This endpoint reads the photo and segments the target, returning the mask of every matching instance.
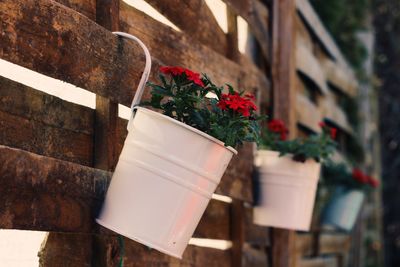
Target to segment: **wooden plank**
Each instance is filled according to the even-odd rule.
[[[296,7],[300,14],[304,20],[308,27],[318,39],[320,43],[325,49],[338,63],[345,71],[347,73],[351,76],[353,80],[355,80],[355,76],[353,71],[340,51],[334,40],[326,29],[308,0],[296,0]]]
[[[5,0],[0,2],[0,14],[2,21],[0,28],[0,58],[4,59],[47,75],[70,83],[129,106],[134,92],[133,87],[139,80],[144,67],[144,56],[140,47],[132,42],[120,40],[110,32],[86,17],[62,5],[50,0],[35,0],[19,1]],[[158,61],[154,60],[155,68]]]
[[[299,93],[297,95],[296,112],[297,122],[303,126],[317,133],[321,132],[321,129],[318,124],[322,121],[322,116],[321,112],[315,104],[304,95]]]
[[[87,267],[92,266],[90,260],[92,256],[92,252],[84,248],[91,247],[91,239],[88,239],[89,235],[77,235],[69,234],[53,233],[49,233],[44,240],[38,253],[39,259],[39,267],[66,266],[78,266]],[[83,261],[82,259],[88,259],[87,261]]]
[[[95,20],[96,18],[96,0],[54,0],[70,8],[75,10],[91,19],[91,20]]]
[[[89,166],[92,166],[93,134],[92,126],[93,124],[93,110],[88,108],[67,102],[2,77],[0,77],[0,144],[15,147],[40,154]]]
[[[336,63],[326,57],[325,59],[320,60],[327,80],[337,87],[340,91],[347,95],[351,97],[356,97],[357,93],[358,84],[354,77],[349,76],[347,72]]]
[[[268,261],[268,255],[266,254],[266,250],[263,248],[258,248],[248,245],[250,244],[245,244],[244,246],[243,255],[244,261],[243,266],[246,267],[267,267],[269,266]]]
[[[209,248],[193,246],[188,246],[185,251],[182,259],[177,259],[142,245],[124,238],[125,244],[124,262],[123,267],[165,267],[169,266],[184,267],[201,267],[205,266],[210,267],[231,267],[230,250],[221,250]]]
[[[253,144],[245,144],[238,149],[238,156],[234,157],[228,166],[227,170],[223,176],[219,185],[215,193],[229,196],[233,198],[242,200],[248,202],[253,202],[251,180],[250,178],[253,170]]]
[[[352,127],[348,121],[345,112],[339,107],[336,104],[332,95],[332,97],[323,99],[321,105],[323,108],[323,115],[325,119],[327,119],[333,123],[336,127],[341,129],[343,131],[351,135],[353,134],[353,130]]]
[[[243,201],[237,200],[233,200],[231,207],[231,230],[232,250],[231,248],[232,254],[232,267],[240,267],[244,266],[243,263],[243,248],[245,236],[244,229],[245,209]]]
[[[331,234],[325,233],[320,236],[320,253],[323,254],[327,254],[346,253],[350,248],[351,242],[351,238],[349,235],[345,234],[339,234],[335,233]]]
[[[231,219],[230,208],[230,204],[221,201],[211,200],[206,210],[201,219],[199,224],[194,233],[193,237],[202,238],[208,238],[224,240],[229,240],[230,238],[231,228],[230,223]]]
[[[338,259],[334,257],[330,257],[328,258],[322,258],[304,259],[300,260],[298,267],[339,267],[338,263]]]
[[[261,1],[257,0],[222,0],[227,4],[228,8],[231,8],[236,14],[241,16],[248,23],[250,30],[254,35],[258,42],[261,48],[263,54],[266,59],[270,61],[270,41],[269,34],[270,32],[268,23],[269,21],[269,12],[267,8]]]
[[[148,16],[142,12],[124,3],[121,3],[120,18],[121,19],[120,30],[133,34],[145,42],[153,56],[160,59],[165,65],[177,65],[189,68],[209,75],[216,84],[222,84],[229,83],[236,87],[250,91],[257,89],[268,91],[270,87],[269,82],[265,75],[253,64],[248,61],[241,61],[240,65],[235,63],[214,51],[206,46],[202,45],[188,35],[176,31]]]
[[[175,0],[166,1],[160,0],[146,0],[150,4],[162,14],[175,24],[178,28],[203,44],[208,46],[222,55],[226,54],[228,45],[225,33],[223,32],[213,14],[204,0],[185,0],[187,1]]]
[[[95,223],[93,218],[98,212],[111,176],[110,172],[104,171],[46,157],[0,145],[0,181],[3,185],[0,189],[0,228],[12,229],[64,232],[85,233],[99,233],[99,227]],[[229,205],[212,199],[195,233],[195,237],[229,240]],[[111,235],[111,231],[102,231],[103,234]]]
[[[290,132],[290,137],[296,136],[296,116],[294,107],[296,102],[295,71],[295,28],[295,0],[281,0],[279,1],[273,1],[273,20],[272,69],[273,91],[273,114],[275,118],[284,120]],[[274,228],[272,231],[272,267],[294,267],[296,263],[295,247],[296,235],[294,231]]]
[[[296,47],[296,65],[297,69],[310,78],[317,86],[322,94],[327,94],[328,90],[326,79],[324,72],[322,67],[317,59],[310,50],[305,47],[301,42],[297,42]]]
[[[7,113],[33,121],[38,121],[47,125],[79,133],[84,133],[89,135],[93,134],[93,127],[94,115],[92,109],[65,101],[59,98],[31,88],[15,81],[0,76],[0,110]]]
[[[248,207],[246,207],[245,212],[245,241],[249,244],[255,246],[263,247],[271,245],[270,244],[270,228],[257,225],[253,223],[253,209]]]
[[[94,226],[94,217],[99,208],[110,178],[110,173],[75,164],[46,157],[24,151],[3,146],[0,146],[0,178],[2,186],[0,190],[0,227],[7,229],[20,229],[46,231],[85,232],[91,232]]]
[[[118,139],[117,133],[118,121],[118,103],[100,95],[96,95],[95,127],[94,140],[94,166],[100,169],[112,171],[114,170],[118,160],[117,147],[116,143]],[[91,250],[93,255],[91,264],[98,267],[115,266],[118,264],[118,255],[122,250],[115,240],[110,241],[102,235],[97,237],[90,236],[92,239],[92,246],[86,249]],[[118,31],[119,27],[119,0],[96,0],[96,22],[110,31]],[[109,253],[110,250],[114,253]]]
[[[14,147],[37,153],[42,155],[51,156],[56,158],[78,163],[88,166],[92,165],[92,158],[91,160],[93,145],[92,135],[82,133],[78,133],[58,128],[48,126],[43,123],[19,117],[0,111],[0,144]]]
[[[314,239],[312,234],[308,233],[306,234],[297,234],[296,245],[296,254],[300,256],[309,256],[314,254],[314,250],[315,246],[314,245],[315,239]]]

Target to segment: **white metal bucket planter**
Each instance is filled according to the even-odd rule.
[[[136,106],[139,102],[150,72],[151,62],[150,54],[142,42],[135,37],[124,33],[117,32],[116,34],[135,40],[142,46],[146,55],[146,68],[144,72],[132,104],[132,116],[128,124],[128,134],[105,198],[101,213],[96,221],[103,226],[129,238],[177,258],[181,258],[186,247],[207,206],[209,201],[229,163],[236,150],[230,147],[225,147],[222,142],[196,129],[171,118],[148,109]]]
[[[348,232],[352,230],[362,206],[365,196],[361,190],[354,190],[339,186],[334,192],[323,213],[322,220],[322,226],[332,226],[338,229],[343,231]]]
[[[320,164],[312,160],[308,160],[304,163],[294,161],[290,155],[279,157],[279,152],[265,150],[261,150],[257,152],[255,164],[259,173],[259,201],[258,205],[254,207],[254,223],[265,226],[297,230],[308,231],[310,227],[313,210],[320,171]]]

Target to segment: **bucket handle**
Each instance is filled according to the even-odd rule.
[[[131,104],[131,108],[132,114],[130,121],[132,120],[133,115],[135,106],[139,105],[140,102],[147,82],[150,74],[151,68],[151,58],[150,53],[148,49],[140,39],[135,36],[132,35],[124,32],[120,32],[116,31],[117,32],[113,32],[113,34],[129,39],[136,41],[141,47],[145,54],[146,63],[145,61],[145,67],[138,86],[132,102]]]

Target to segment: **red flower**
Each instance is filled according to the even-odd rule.
[[[272,132],[277,133],[280,135],[280,139],[284,142],[287,138],[288,129],[286,127],[283,121],[281,120],[273,119],[275,120],[271,120],[268,124],[268,129]]]
[[[248,117],[252,114],[249,112],[253,110],[257,110],[256,106],[247,96],[243,97],[238,94],[239,93],[235,93],[233,94],[222,94],[220,99],[217,105],[221,110],[225,110],[229,108],[242,114],[243,116]]]
[[[164,74],[175,76],[182,75],[185,71],[185,69],[181,67],[167,66],[162,66],[164,67],[160,67],[160,71]]]
[[[330,135],[332,139],[336,139],[337,135],[337,129],[335,128],[330,128]]]
[[[327,126],[325,122],[321,121],[320,123],[319,121],[319,125],[321,128],[325,128]]]
[[[369,182],[369,180],[367,176],[360,170],[356,168],[354,169],[353,170],[352,175],[353,179],[354,179],[359,182],[365,184]]]
[[[379,182],[378,180],[373,178],[374,177],[367,176],[368,182],[372,187],[377,188],[379,186]]]
[[[192,71],[191,70],[176,66],[162,66],[164,67],[160,67],[160,70],[163,74],[175,76],[179,76],[185,74],[186,78],[196,84],[202,87],[204,87],[204,84],[200,77],[200,74]]]

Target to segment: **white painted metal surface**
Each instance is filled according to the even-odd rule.
[[[297,230],[308,231],[310,227],[316,192],[320,171],[320,164],[312,160],[308,160],[304,163],[293,161],[290,155],[279,157],[279,152],[265,150],[261,150],[257,152],[255,164],[259,171],[260,199],[259,204],[254,207],[254,223],[265,226]]]

